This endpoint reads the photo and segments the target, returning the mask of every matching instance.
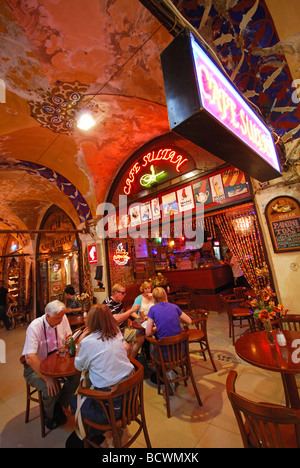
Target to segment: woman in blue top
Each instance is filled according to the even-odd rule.
[[[138,312],[140,316],[142,321],[143,321],[147,320],[147,316],[150,308],[154,305],[154,301],[151,293],[152,289],[152,285],[149,281],[144,281],[140,288],[141,294],[138,296],[136,298],[133,305],[137,304],[141,306]]]
[[[138,296],[136,298],[133,305],[141,305],[139,311],[137,312],[140,316],[140,324],[146,321],[148,317],[148,313],[150,309],[154,304],[154,301],[152,295],[152,284],[147,281],[142,283],[140,288],[141,294]],[[150,349],[149,342],[145,340],[142,346],[142,349],[145,353],[148,362],[151,363]],[[144,334],[145,330],[136,332],[139,333]]]

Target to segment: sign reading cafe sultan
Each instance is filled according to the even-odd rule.
[[[240,169],[244,172],[262,182],[282,176],[272,133],[260,116],[238,90],[222,68],[217,65],[217,61],[212,52],[207,45],[196,39],[187,28],[182,31],[162,53],[161,58],[164,80],[170,126],[171,130],[210,152],[216,156]]]
[[[157,184],[167,180],[175,174],[181,173],[183,167],[186,169],[189,159],[172,148],[160,148],[151,151],[145,154],[136,162],[130,168],[125,178],[123,190],[124,194],[129,195],[136,191],[141,190],[144,188],[150,188],[153,184]]]

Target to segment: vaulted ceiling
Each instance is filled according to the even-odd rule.
[[[290,9],[282,8],[282,2],[277,0],[114,0],[0,0],[0,165],[0,229],[37,229],[46,210],[54,204],[63,209],[77,225],[95,217],[97,204],[104,201],[117,173],[130,156],[147,142],[170,133],[160,58],[160,54],[186,24],[190,23],[215,51],[228,74],[245,96],[261,109],[276,133],[285,144],[300,137],[299,107],[294,98],[293,80],[299,78],[298,55],[300,48],[300,36],[298,29],[300,10],[297,0],[289,0]],[[200,167],[212,168],[224,163],[213,155],[205,155],[192,143],[182,142]],[[97,125],[86,133],[75,127],[76,116],[82,108],[90,108],[96,116]],[[0,234],[0,250],[4,236]]]

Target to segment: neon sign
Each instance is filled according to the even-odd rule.
[[[152,184],[157,182],[159,177],[163,176],[165,173],[165,171],[161,171],[160,173],[156,174],[155,173],[155,169],[153,165],[150,166],[151,174],[145,174],[145,175],[141,177],[140,182],[141,185],[145,187],[149,187]]]
[[[113,256],[113,260],[117,265],[122,266],[126,265],[130,259],[129,253],[123,248],[123,244],[121,242],[117,247],[116,252]]]
[[[140,182],[142,186],[147,186],[154,182],[154,176],[156,177],[155,182],[157,181],[158,176],[162,176],[163,171],[159,174],[154,174],[154,169],[151,169],[153,166],[152,162],[161,161],[166,161],[175,167],[176,171],[179,173],[181,170],[181,166],[189,160],[170,148],[162,148],[157,151],[152,151],[146,154],[141,158],[141,162],[136,162],[131,168],[128,173],[125,184],[123,190],[126,195],[130,194],[137,174],[144,168],[151,164],[150,168],[151,172],[153,174],[146,174],[140,178]]]
[[[214,117],[236,136],[258,154],[275,169],[280,173],[280,168],[273,139],[270,131],[256,115],[239,94],[234,87],[214,64],[201,48],[197,42],[191,37],[192,50],[196,67],[198,83],[203,107]]]

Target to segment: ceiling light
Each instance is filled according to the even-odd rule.
[[[90,113],[84,112],[86,113],[84,113],[80,115],[77,123],[77,127],[83,130],[88,130],[93,127],[96,123]]]

